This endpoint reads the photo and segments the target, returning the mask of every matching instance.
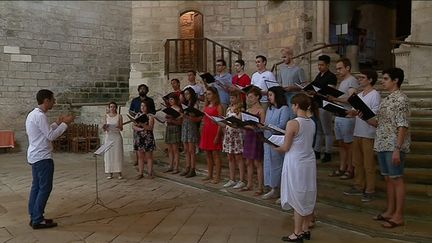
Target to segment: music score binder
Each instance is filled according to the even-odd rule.
[[[343,106],[330,102],[323,100],[323,109],[324,109],[336,115],[337,116],[344,117],[347,115],[347,111]]]
[[[375,116],[375,114],[363,101],[358,95],[354,93],[348,98],[348,102],[350,103],[353,108],[361,112],[363,115],[361,118],[364,120],[368,120],[373,117]]]
[[[204,73],[199,75],[202,79],[204,81],[208,84],[216,82],[215,81],[215,79],[213,75],[207,72],[208,73]]]

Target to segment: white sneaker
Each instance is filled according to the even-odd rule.
[[[246,186],[246,183],[242,181],[238,181],[237,184],[232,188],[236,189],[240,189]]]
[[[270,199],[274,199],[278,198],[278,196],[275,190],[273,189],[271,190],[267,193],[262,196],[261,198],[265,200]]]
[[[275,202],[275,204],[280,205],[281,203],[281,199],[279,197]]]
[[[224,188],[228,188],[233,186],[237,184],[235,181],[231,180],[230,180],[225,184],[223,186]]]

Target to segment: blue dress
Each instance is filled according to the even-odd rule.
[[[284,154],[276,151],[269,144],[265,143],[264,146],[264,185],[269,186],[273,188],[280,187],[282,167],[283,166]],[[271,124],[276,126],[284,130],[289,119],[290,114],[288,106],[284,105],[278,109],[273,106],[268,108],[266,114],[265,120],[265,124]],[[267,138],[272,135],[271,131],[266,130],[263,135]]]

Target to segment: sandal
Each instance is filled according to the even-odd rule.
[[[175,170],[174,170],[170,173],[173,174],[177,174],[181,172],[177,169]]]
[[[346,171],[342,176],[341,174],[340,179],[344,180],[351,179],[354,177],[353,173],[349,171]]]
[[[389,220],[385,220],[384,224],[382,224],[382,227],[387,228],[393,228],[401,226],[404,226],[404,222],[401,223],[397,223],[393,221]]]
[[[378,221],[386,221],[390,219],[391,218],[387,218],[381,215],[383,214],[381,213],[377,215],[372,218],[373,220]]]
[[[342,176],[345,172],[346,171],[342,171],[338,169],[336,170],[335,170],[327,176],[332,177],[338,177]]]
[[[264,190],[260,189],[262,190],[259,190],[255,192],[254,193],[255,196],[259,196],[264,194]]]
[[[250,191],[254,188],[250,187],[244,187],[239,190],[241,191]]]
[[[169,168],[165,170],[164,173],[172,172],[173,170],[173,168]]]
[[[294,233],[288,236],[284,236],[280,239],[283,241],[292,242],[303,242],[303,234],[298,235]],[[293,237],[293,235],[297,238],[291,238],[292,235]]]
[[[207,176],[203,178],[202,177],[202,181],[207,181],[212,180],[212,177]]]

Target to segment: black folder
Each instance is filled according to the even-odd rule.
[[[260,91],[262,90],[258,87],[254,85],[250,85],[243,87],[242,87],[238,85],[236,85],[241,91],[247,94],[250,90],[254,87],[260,90]]]
[[[200,74],[200,76],[204,82],[205,81],[208,84],[215,82],[215,79],[213,75],[207,72],[208,73]]]
[[[204,116],[204,113],[201,111],[193,107],[188,107],[183,110],[186,115],[188,115],[196,117],[200,117]]]
[[[328,111],[336,115],[336,116],[345,117],[347,115],[347,111],[343,106],[330,102],[324,100],[323,103],[323,109]]]
[[[174,118],[174,119],[178,118],[181,114],[179,112],[172,108],[170,107],[168,107],[164,109],[161,111],[168,115]]]
[[[314,81],[305,86],[297,85],[305,91],[314,91],[324,96],[329,95],[333,96],[334,97],[338,97],[344,94],[343,92],[336,89],[327,85],[320,85],[318,82]]]
[[[128,118],[134,122],[137,123],[147,123],[149,120],[148,116],[145,114],[141,114],[135,117],[133,117],[129,114],[127,114]]]
[[[166,95],[162,97],[164,101],[168,101],[169,99],[170,98],[176,96],[177,96],[176,92],[172,92],[170,93],[169,93]]]
[[[363,116],[361,118],[364,120],[368,120],[373,117],[375,116],[375,114],[363,101],[358,95],[354,93],[348,98],[348,102],[352,105],[352,107],[361,112],[362,112]]]

